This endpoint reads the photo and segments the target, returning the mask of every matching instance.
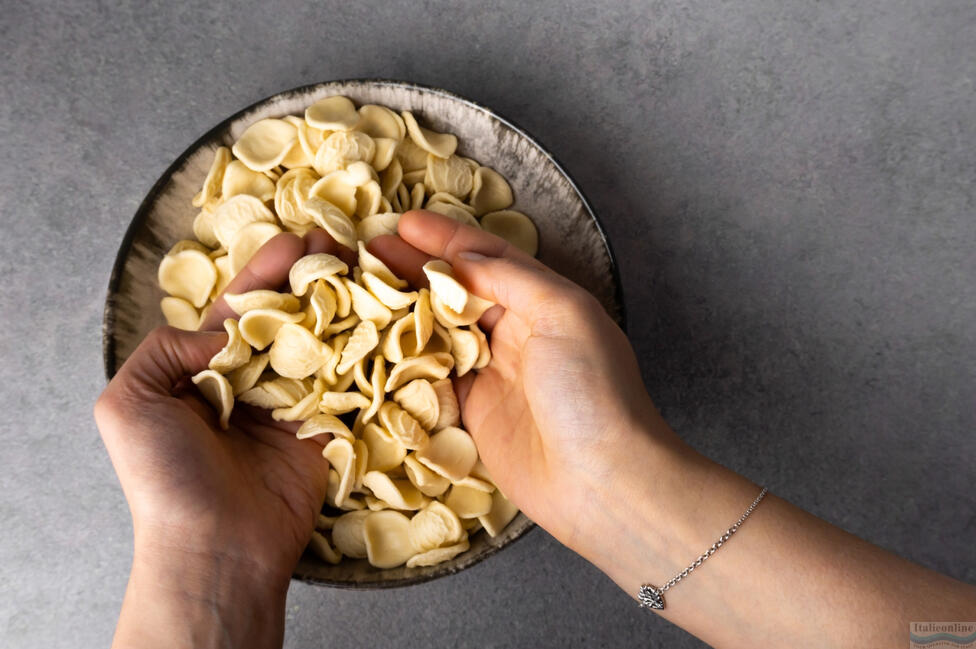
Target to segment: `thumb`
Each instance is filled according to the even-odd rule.
[[[121,367],[106,389],[106,394],[123,393],[161,394],[168,396],[182,379],[207,368],[210,360],[227,342],[227,335],[222,332],[191,332],[168,327],[159,327],[151,332]]]
[[[489,257],[470,251],[457,253],[453,268],[458,279],[474,294],[497,303],[530,325],[560,314],[569,306],[594,299],[582,288],[543,265],[514,257]]]

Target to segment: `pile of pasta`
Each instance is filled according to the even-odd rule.
[[[229,341],[192,380],[219,414],[220,425],[226,428],[236,401],[267,409],[275,420],[300,422],[298,439],[329,439],[321,451],[329,466],[326,508],[319,517],[309,548],[327,562],[364,558],[377,568],[430,566],[450,559],[469,548],[469,535],[482,528],[491,536],[499,535],[518,511],[494,485],[468,432],[463,429],[452,380],[489,364],[490,345],[476,322],[492,303],[466,291],[445,261],[433,260],[423,267],[430,287],[413,290],[364,245],[375,236],[395,233],[401,211],[422,207],[499,234],[530,254],[536,253],[537,233],[529,217],[511,210],[512,190],[500,173],[456,154],[457,137],[422,128],[408,111],[398,114],[381,105],[356,106],[347,98],[333,95],[308,107],[303,118],[262,119],[249,127],[230,150],[220,147],[194,204],[201,209],[192,226],[198,241],[180,241],[162,258],[157,278],[167,294],[160,306],[169,324],[197,330],[211,305],[262,244],[283,230],[303,234],[318,226],[358,254],[355,267],[326,253],[306,255],[289,269],[288,292],[257,290],[223,297],[239,318],[223,321]]]

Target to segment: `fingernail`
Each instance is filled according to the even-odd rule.
[[[459,257],[466,260],[473,261],[477,261],[481,260],[486,259],[486,256],[476,252],[470,251],[463,251],[458,254]]]

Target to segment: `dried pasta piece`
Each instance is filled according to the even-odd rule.
[[[370,511],[380,511],[394,509],[389,504],[382,500],[373,496],[367,494],[365,497],[365,501],[366,505]]]
[[[234,277],[231,268],[231,261],[229,255],[223,255],[212,259],[217,270],[217,281],[211,292],[211,299],[216,299],[227,287]],[[204,319],[204,315],[201,311],[201,323]]]
[[[377,355],[374,357],[370,384],[372,396],[369,407],[363,411],[363,422],[369,422],[378,412],[381,406],[384,402],[384,392],[383,388],[386,380],[386,368],[384,359],[382,355]]]
[[[306,439],[325,434],[332,435],[336,438],[347,440],[351,442],[354,438],[348,427],[338,417],[328,414],[317,414],[310,417],[301,425],[296,434],[298,439]]]
[[[425,348],[433,332],[434,317],[430,301],[430,293],[428,289],[424,288],[418,292],[418,298],[413,310],[414,318],[414,328],[418,352]]]
[[[194,236],[204,244],[209,247],[214,248],[220,245],[216,237],[214,230],[216,222],[216,216],[215,209],[202,209],[194,219],[192,226]]]
[[[181,298],[169,296],[162,298],[160,303],[160,307],[168,325],[174,327],[184,330],[193,331],[197,330],[201,321],[200,314],[189,302]]]
[[[404,172],[402,180],[402,185],[411,190],[418,184],[422,184],[426,176],[426,168]],[[403,198],[401,195],[401,203],[403,202]]]
[[[355,439],[352,441],[354,449],[356,461],[355,462],[355,478],[353,488],[354,491],[363,490],[363,480],[367,471],[368,455],[368,447],[362,439]]]
[[[470,204],[474,208],[476,216],[481,216],[487,213],[506,209],[513,204],[513,197],[510,185],[502,175],[488,167],[481,166],[474,172],[470,200]]]
[[[332,528],[332,539],[337,549],[345,556],[352,558],[367,558],[367,553],[364,530],[365,520],[371,513],[367,511],[354,511],[343,514],[337,518]]]
[[[217,280],[217,271],[213,261],[205,254],[199,250],[187,249],[174,254],[164,256],[158,270],[158,281],[161,288],[172,296],[182,298],[198,309],[207,303],[213,287]]]
[[[205,179],[200,193],[195,196],[192,201],[192,205],[196,207],[201,207],[216,200],[220,193],[224,173],[227,166],[231,159],[231,151],[225,147],[219,147],[216,151],[207,175]]]
[[[373,179],[357,187],[355,191],[355,216],[361,219],[380,212],[380,206],[383,198],[381,189],[379,183]]]
[[[393,568],[403,564],[416,553],[410,540],[409,527],[409,519],[401,513],[389,510],[370,512],[363,525],[363,532],[367,553],[367,558],[370,564],[378,568]]]
[[[398,140],[391,138],[381,138],[372,138],[375,145],[375,152],[371,164],[375,171],[380,172],[384,170],[393,162],[398,144]]]
[[[491,353],[489,344],[486,336],[481,330],[475,322],[469,326],[469,330],[474,334],[478,341],[479,350],[477,359],[474,365],[474,369],[481,369],[487,366],[491,358]]]
[[[395,157],[380,175],[380,186],[382,196],[389,201],[393,201],[397,194],[398,187],[401,183],[403,175],[403,170],[398,158]]]
[[[321,336],[326,328],[332,321],[336,312],[337,307],[337,303],[335,294],[323,280],[317,280],[310,295],[309,302],[314,318],[314,323],[312,329],[313,333],[317,336]]]
[[[331,530],[333,527],[338,517],[334,517],[326,516],[320,513],[316,516],[315,530]]]
[[[328,563],[333,565],[337,565],[341,561],[342,557],[341,553],[339,552],[330,545],[327,538],[318,531],[313,531],[309,544],[309,546],[316,555]]]
[[[317,128],[308,124],[306,120],[302,120],[296,125],[298,140],[306,156],[310,161],[314,160],[317,151],[324,142],[325,138],[332,133],[330,131]]]
[[[276,224],[263,222],[254,222],[243,227],[237,231],[228,249],[231,274],[236,276],[259,249],[269,240],[282,231]]]
[[[367,271],[362,273],[362,281],[371,294],[376,298],[386,307],[390,309],[399,309],[407,307],[417,300],[417,291],[403,292],[391,286],[379,277]]]
[[[440,202],[441,203],[445,203],[461,209],[474,216],[475,212],[474,208],[464,202],[459,198],[452,194],[447,192],[436,192],[428,198],[428,204]]]
[[[491,511],[492,503],[492,495],[483,491],[460,485],[453,485],[444,502],[449,507],[461,518],[475,518],[486,515]]]
[[[305,421],[319,412],[319,404],[321,397],[325,390],[325,383],[323,379],[317,378],[314,383],[312,391],[305,396],[292,406],[287,408],[276,408],[272,410],[272,418],[277,421]]]
[[[336,300],[336,316],[340,318],[346,318],[350,316],[351,308],[351,297],[343,279],[337,275],[333,275],[323,279],[330,284],[335,294]],[[356,320],[336,329],[331,329],[332,333],[344,330],[353,326],[358,323],[358,317],[353,314]]]
[[[196,241],[190,240],[180,240],[171,247],[167,254],[168,255],[174,255],[185,250],[195,250],[201,252],[210,256],[211,251],[207,247]]]
[[[427,157],[428,152],[416,144],[409,137],[401,141],[397,153],[397,158],[401,165],[404,173],[415,171],[421,171],[423,176],[426,172]]]
[[[478,453],[474,442],[470,435],[462,429],[455,427],[447,427],[430,436],[429,443],[415,453],[416,459],[436,473],[454,481],[460,480],[468,476],[478,459]]]
[[[277,331],[269,352],[270,364],[273,370],[281,376],[288,378],[300,379],[310,376],[324,364],[332,355],[332,349],[307,329],[298,324],[292,323],[284,323]]]
[[[435,473],[418,461],[414,454],[409,454],[403,460],[403,465],[408,479],[425,495],[429,497],[438,497],[445,493],[451,485],[450,480]]]
[[[342,170],[356,162],[371,163],[376,153],[376,145],[372,138],[361,132],[336,131],[330,134],[316,152],[313,162],[313,167],[316,172],[323,177]]]
[[[303,296],[307,292],[309,284],[318,279],[327,279],[334,275],[340,274],[345,275],[348,271],[348,265],[337,257],[326,253],[316,253],[302,257],[293,264],[289,272],[289,283],[294,295]]]
[[[380,421],[385,430],[404,447],[412,450],[424,447],[428,442],[428,435],[417,421],[395,403],[391,401],[384,401],[379,410]]]
[[[251,348],[241,336],[236,319],[226,318],[223,323],[224,328],[228,335],[228,341],[223,348],[212,357],[209,363],[209,368],[222,374],[226,374],[248,363],[251,357]]]
[[[233,196],[244,194],[253,196],[264,202],[271,200],[274,196],[275,190],[275,183],[268,178],[264,173],[253,171],[237,159],[228,164],[224,173],[221,189],[221,196],[225,200]]]
[[[430,383],[437,395],[439,407],[439,415],[438,420],[433,430],[438,431],[450,426],[460,426],[460,410],[456,394],[453,388],[453,384],[451,380],[447,378]]]
[[[441,300],[439,296],[432,294],[431,299],[431,305],[436,321],[446,328],[467,326],[477,322],[480,318],[494,303],[469,293],[467,303],[463,311],[457,312]]]
[[[409,313],[395,321],[393,325],[387,329],[381,344],[384,356],[391,362],[398,363],[406,357],[416,356],[421,350],[416,346],[416,337],[414,336],[415,324],[415,317]]]
[[[340,244],[348,248],[354,248],[357,240],[356,228],[351,219],[340,209],[328,201],[313,195],[306,200],[303,206],[305,211],[312,216],[314,223],[326,231]]]
[[[367,423],[363,429],[362,440],[367,448],[367,456],[366,471],[388,471],[401,464],[406,456],[407,452],[405,447],[395,438],[380,426],[374,423]]]
[[[491,507],[488,513],[478,517],[478,520],[491,537],[496,537],[511,521],[518,513],[518,508],[507,499],[497,488],[491,495]]]
[[[424,378],[430,380],[438,380],[447,377],[454,364],[454,358],[448,353],[431,353],[412,358],[407,358],[395,365],[389,376],[384,390],[390,392],[412,380],[419,378]]]
[[[303,313],[290,313],[277,309],[260,309],[247,310],[241,317],[238,325],[241,334],[245,341],[257,350],[261,350],[272,343],[279,329],[286,323],[299,323],[305,318]]]
[[[394,391],[393,398],[396,403],[421,424],[425,430],[430,431],[434,429],[439,419],[440,413],[440,406],[437,394],[430,382],[424,379],[416,379]]]
[[[467,304],[470,295],[466,288],[459,283],[453,276],[453,270],[449,263],[442,260],[432,260],[423,265],[423,270],[429,282],[432,299],[437,297],[452,310],[458,313],[462,312]]]
[[[370,489],[376,498],[383,500],[395,509],[404,510],[417,510],[424,506],[425,498],[417,488],[406,479],[392,479],[387,474],[377,471],[368,471],[365,476],[363,482],[364,486]]]
[[[405,123],[407,132],[410,138],[417,146],[431,154],[441,158],[449,158],[457,148],[457,138],[453,135],[434,132],[420,126],[411,112],[402,110],[401,115]]]
[[[452,349],[452,343],[448,329],[444,327],[435,320],[433,327],[433,332],[428,342],[423,351],[428,354],[439,353],[450,353]]]
[[[360,117],[352,101],[343,96],[337,95],[321,99],[309,106],[305,112],[305,121],[313,127],[324,130],[345,131],[354,128],[359,121]]]
[[[409,208],[414,210],[421,209],[423,206],[426,189],[424,183],[420,182],[412,186],[409,194],[410,202]]]
[[[457,543],[449,546],[436,548],[417,554],[408,559],[406,563],[408,568],[432,566],[454,558],[456,556],[466,551],[470,548],[470,543],[466,537]]]
[[[356,326],[342,352],[341,359],[336,369],[339,374],[344,374],[350,370],[357,361],[375,349],[379,342],[379,334],[375,323],[370,320],[363,320]]]
[[[377,278],[386,284],[396,289],[402,289],[407,287],[407,282],[397,277],[386,265],[383,261],[368,251],[363,241],[357,241],[358,251],[358,265],[362,269],[364,277],[368,273]]]
[[[390,138],[398,142],[406,136],[406,127],[401,117],[387,107],[373,104],[365,104],[359,108],[359,120],[355,128],[374,138]]]
[[[353,281],[346,279],[344,283],[350,294],[352,310],[364,321],[373,321],[378,331],[384,329],[389,323],[392,317],[391,311],[367,290]]]
[[[345,511],[359,511],[364,510],[366,506],[363,500],[351,497],[343,502],[339,507],[340,510]]]
[[[317,375],[323,378],[328,385],[334,385],[338,380],[336,369],[340,359],[343,350],[349,339],[349,333],[342,333],[329,340],[333,349],[333,356],[317,371]]]
[[[481,218],[481,225],[483,229],[504,239],[527,254],[534,256],[538,253],[538,232],[532,220],[523,213],[512,210],[503,210],[486,213]]]
[[[234,403],[234,398],[230,384],[224,376],[213,370],[209,369],[200,372],[192,377],[192,382],[196,385],[203,396],[218,412],[220,428],[227,430],[229,419]]]
[[[294,295],[261,289],[238,294],[226,293],[223,298],[227,304],[238,316],[242,316],[249,311],[257,309],[273,309],[290,313],[296,313],[300,307],[300,302]]]
[[[410,522],[411,541],[416,549],[421,552],[456,543],[466,536],[459,518],[450,508],[439,502],[433,501],[427,505],[412,518]]]
[[[479,479],[469,475],[457,481],[452,481],[453,485],[466,487],[484,492],[489,494],[494,492],[496,488],[493,484]]]
[[[254,387],[267,366],[269,361],[267,354],[252,354],[249,361],[245,364],[229,373],[227,377],[231,385],[234,396],[238,396]]]
[[[339,482],[332,501],[337,507],[350,496],[355,477],[355,452],[351,443],[346,439],[336,437],[323,448],[322,454],[329,462],[331,466],[339,475]]]
[[[270,380],[259,381],[254,387],[242,393],[238,398],[242,402],[265,409],[288,408],[293,406],[306,396],[311,390],[311,385],[295,379],[278,377]]]
[[[367,243],[377,236],[397,233],[397,225],[401,214],[396,212],[380,213],[371,215],[361,220],[357,226],[357,233],[359,238]]]
[[[222,203],[215,210],[213,231],[215,236],[222,247],[229,250],[235,235],[242,228],[250,223],[261,222],[276,224],[277,220],[274,214],[259,198],[246,194],[231,197]]]
[[[324,413],[337,415],[338,414],[344,414],[358,409],[367,408],[370,404],[370,400],[362,394],[358,392],[339,392],[327,391],[322,396],[319,406],[320,410]]]
[[[457,156],[441,157],[434,155],[428,155],[426,167],[426,175],[423,183],[434,192],[444,192],[462,199],[468,196],[472,189],[473,175],[471,168]]]
[[[258,121],[247,128],[232,148],[233,154],[253,171],[266,171],[278,166],[289,152],[292,146],[297,140],[297,132],[295,126],[281,119],[267,118]]]
[[[458,377],[463,376],[474,367],[479,358],[480,352],[479,340],[473,332],[467,330],[456,328],[450,328],[449,333],[451,340],[451,352],[455,360],[455,372]]]

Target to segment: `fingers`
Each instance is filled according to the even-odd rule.
[[[200,327],[202,331],[222,330],[222,323],[227,318],[237,318],[237,314],[228,306],[222,295],[229,293],[237,294],[260,289],[277,289],[287,280],[289,271],[294,262],[305,254],[306,244],[304,240],[292,233],[280,233],[264,244],[229,284],[214,303]]]
[[[226,344],[227,334],[220,332],[190,332],[168,327],[159,327],[151,332],[121,367],[106,389],[105,396],[120,393],[148,393],[170,395],[181,379],[207,369],[210,359]]]
[[[532,265],[544,267],[541,263],[501,238],[472,226],[461,224],[458,220],[425,210],[415,210],[403,213],[398,224],[398,232],[402,239],[424,253],[444,259],[453,265],[457,254],[463,251],[473,251],[489,257],[503,257],[516,258]]]
[[[464,251],[457,254],[453,264],[455,275],[474,294],[495,302],[514,314],[531,326],[545,316],[556,318],[570,306],[588,306],[595,301],[586,291],[544,266],[530,263],[519,257],[487,257],[475,252]],[[490,327],[498,317],[498,311],[494,308],[487,313],[485,319],[492,321],[481,323]]]
[[[314,229],[301,238],[291,233],[280,233],[264,244],[228,285],[215,302],[201,325],[200,330],[209,331],[222,330],[225,318],[237,318],[237,314],[229,307],[223,297],[226,293],[234,294],[263,289],[278,290],[287,280],[291,266],[304,255],[318,253],[328,253],[339,257],[349,265],[355,264],[357,253],[337,243],[325,230]]]

